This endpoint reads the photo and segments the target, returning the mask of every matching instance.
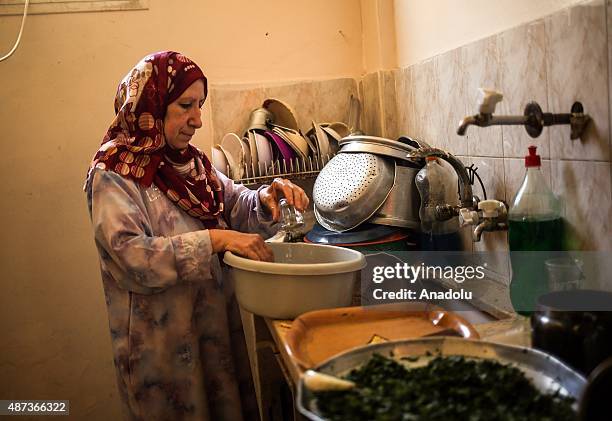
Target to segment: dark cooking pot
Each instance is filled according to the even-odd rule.
[[[579,417],[580,421],[609,421],[610,417],[612,402],[610,402],[610,396],[612,389],[612,356],[597,366],[588,377],[588,382],[582,396],[579,408]]]
[[[531,317],[533,347],[546,351],[558,357],[574,368],[587,375],[600,363],[607,358],[612,356],[612,311],[596,311],[603,309],[612,309],[612,293],[603,291],[587,290],[574,290],[570,291],[558,291],[539,296],[535,312]]]

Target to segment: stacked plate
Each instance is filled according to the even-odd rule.
[[[293,173],[312,168],[315,161],[317,169],[329,160],[339,149],[340,139],[348,134],[348,126],[342,122],[318,124],[312,121],[312,128],[305,137],[299,129],[296,115],[289,105],[278,99],[271,98],[265,100],[260,108],[253,110],[249,118],[248,126],[243,137],[233,133],[226,134],[219,144],[214,145],[212,149],[212,162],[216,169],[235,180],[273,174]]]
[[[223,138],[220,144],[214,145],[212,149],[212,162],[214,167],[227,176],[235,180],[243,178],[246,168],[251,165],[252,155],[247,141],[232,133],[228,133]]]

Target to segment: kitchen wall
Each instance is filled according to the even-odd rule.
[[[206,151],[226,133],[243,131],[250,111],[268,97],[280,98],[295,108],[303,131],[311,121],[346,121],[349,95],[358,93],[364,101],[363,126],[369,133],[395,137],[399,132],[422,137],[475,163],[486,181],[489,195],[509,199],[522,178],[521,158],[530,139],[519,129],[469,129],[467,138],[454,135],[457,119],[475,112],[476,88],[482,84],[498,87],[507,94],[499,111],[517,113],[528,99],[537,99],[545,110],[567,112],[573,98],[581,100],[596,122],[582,142],[570,142],[565,127],[549,129],[537,141],[545,158],[544,167],[556,192],[566,196],[568,218],[576,229],[580,248],[610,249],[610,169],[608,76],[609,41],[603,0],[540,19],[542,15],[576,1],[554,0],[493,2],[465,0],[461,11],[449,0],[444,10],[438,1],[344,0],[253,1],[245,0],[168,2],[151,0],[147,11],[37,15],[28,17],[21,45],[13,57],[0,64],[0,116],[5,145],[0,156],[2,239],[0,258],[2,297],[0,305],[0,396],[4,399],[71,399],[71,411],[78,419],[118,419],[119,413],[104,300],[82,185],[85,170],[113,114],[112,105],[116,85],[132,65],[148,52],[166,49],[181,50],[201,64],[211,83],[210,99],[205,106],[205,126],[193,141]],[[21,17],[0,17],[0,48],[5,52],[13,44]],[[495,2],[508,18],[490,21],[479,12]],[[486,247],[504,249],[504,234],[486,237]],[[498,34],[500,30],[532,19],[536,20]],[[468,26],[478,30],[465,35]],[[467,18],[477,15],[476,24]],[[405,5],[419,7],[412,12]]]
[[[395,70],[373,72],[364,76],[362,83],[365,101],[366,129],[368,133],[394,138],[402,133],[423,139],[460,157],[466,165],[474,164],[482,178],[489,198],[502,199],[511,202],[524,176],[524,159],[529,144],[536,144],[543,161],[542,169],[553,190],[563,200],[568,231],[567,242],[570,249],[612,251],[612,205],[610,135],[610,99],[612,47],[612,5],[602,0],[595,0],[579,4],[466,44],[402,68]],[[568,113],[574,101],[581,101],[592,120],[581,140],[569,140],[569,126],[547,127],[539,138],[531,139],[522,127],[499,126],[486,128],[470,127],[466,136],[457,136],[456,129],[461,117],[477,113],[478,90],[480,86],[496,89],[504,93],[504,99],[497,107],[497,114],[522,114],[525,103],[536,100],[546,112]],[[482,242],[473,244],[474,251],[507,251],[507,233],[484,233]],[[507,284],[510,272],[507,259],[502,255],[490,266],[500,277]],[[441,25],[436,25],[423,35],[435,38]],[[401,16],[396,9],[396,27],[402,27]],[[398,38],[398,52],[402,46]]]
[[[554,12],[585,0],[491,0],[393,0],[395,21],[392,25],[395,29],[396,35],[399,67],[405,67],[453,49],[525,23],[541,18]]]
[[[363,49],[363,70],[365,73],[385,69],[392,69],[397,67],[397,44],[395,22],[395,13],[394,0],[360,0],[362,13]]]
[[[304,113],[302,117],[337,118],[335,104],[345,105],[363,66],[361,6],[355,0],[241,1],[186,0],[175,2],[149,0],[149,11],[29,15],[18,51],[0,65],[0,122],[3,146],[0,156],[2,243],[0,254],[0,398],[5,399],[70,399],[72,416],[79,419],[120,419],[106,310],[95,249],[82,187],[87,166],[113,116],[113,102],[117,84],[133,64],[149,52],[175,48],[198,61],[214,86],[204,114],[209,123],[193,141],[208,152],[213,141],[211,104],[215,103],[215,118],[223,122],[216,133],[240,127],[245,116],[238,104],[259,105],[264,96],[277,95],[297,104],[295,92],[284,94],[286,87],[269,85],[292,85],[297,80],[308,81],[303,89],[318,93],[310,101],[311,114]],[[0,17],[0,51],[7,52],[16,38],[20,16]],[[252,102],[230,92],[238,83],[260,86]]]

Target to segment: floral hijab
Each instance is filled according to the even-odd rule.
[[[223,212],[223,196],[222,187],[208,158],[191,144],[184,153],[172,149],[166,145],[163,123],[167,106],[174,101],[195,81],[201,79],[207,95],[207,80],[200,68],[187,57],[172,51],[165,51],[146,56],[125,76],[118,88],[115,100],[116,115],[91,163],[88,179],[94,167],[113,171],[146,187],[155,184],[172,201],[191,216],[202,220],[207,228],[217,227],[217,216]]]

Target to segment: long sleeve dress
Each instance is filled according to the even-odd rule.
[[[124,409],[129,419],[164,420],[225,420],[259,419],[240,315],[230,282],[225,279],[217,254],[213,253],[209,233],[200,222],[177,207],[154,185],[146,188],[113,172],[96,169],[87,187],[87,197],[99,255],[119,390]],[[221,173],[216,173],[224,188],[225,213],[219,224],[238,231],[260,233],[266,238],[274,233],[273,223],[261,206],[257,192],[235,184]]]

